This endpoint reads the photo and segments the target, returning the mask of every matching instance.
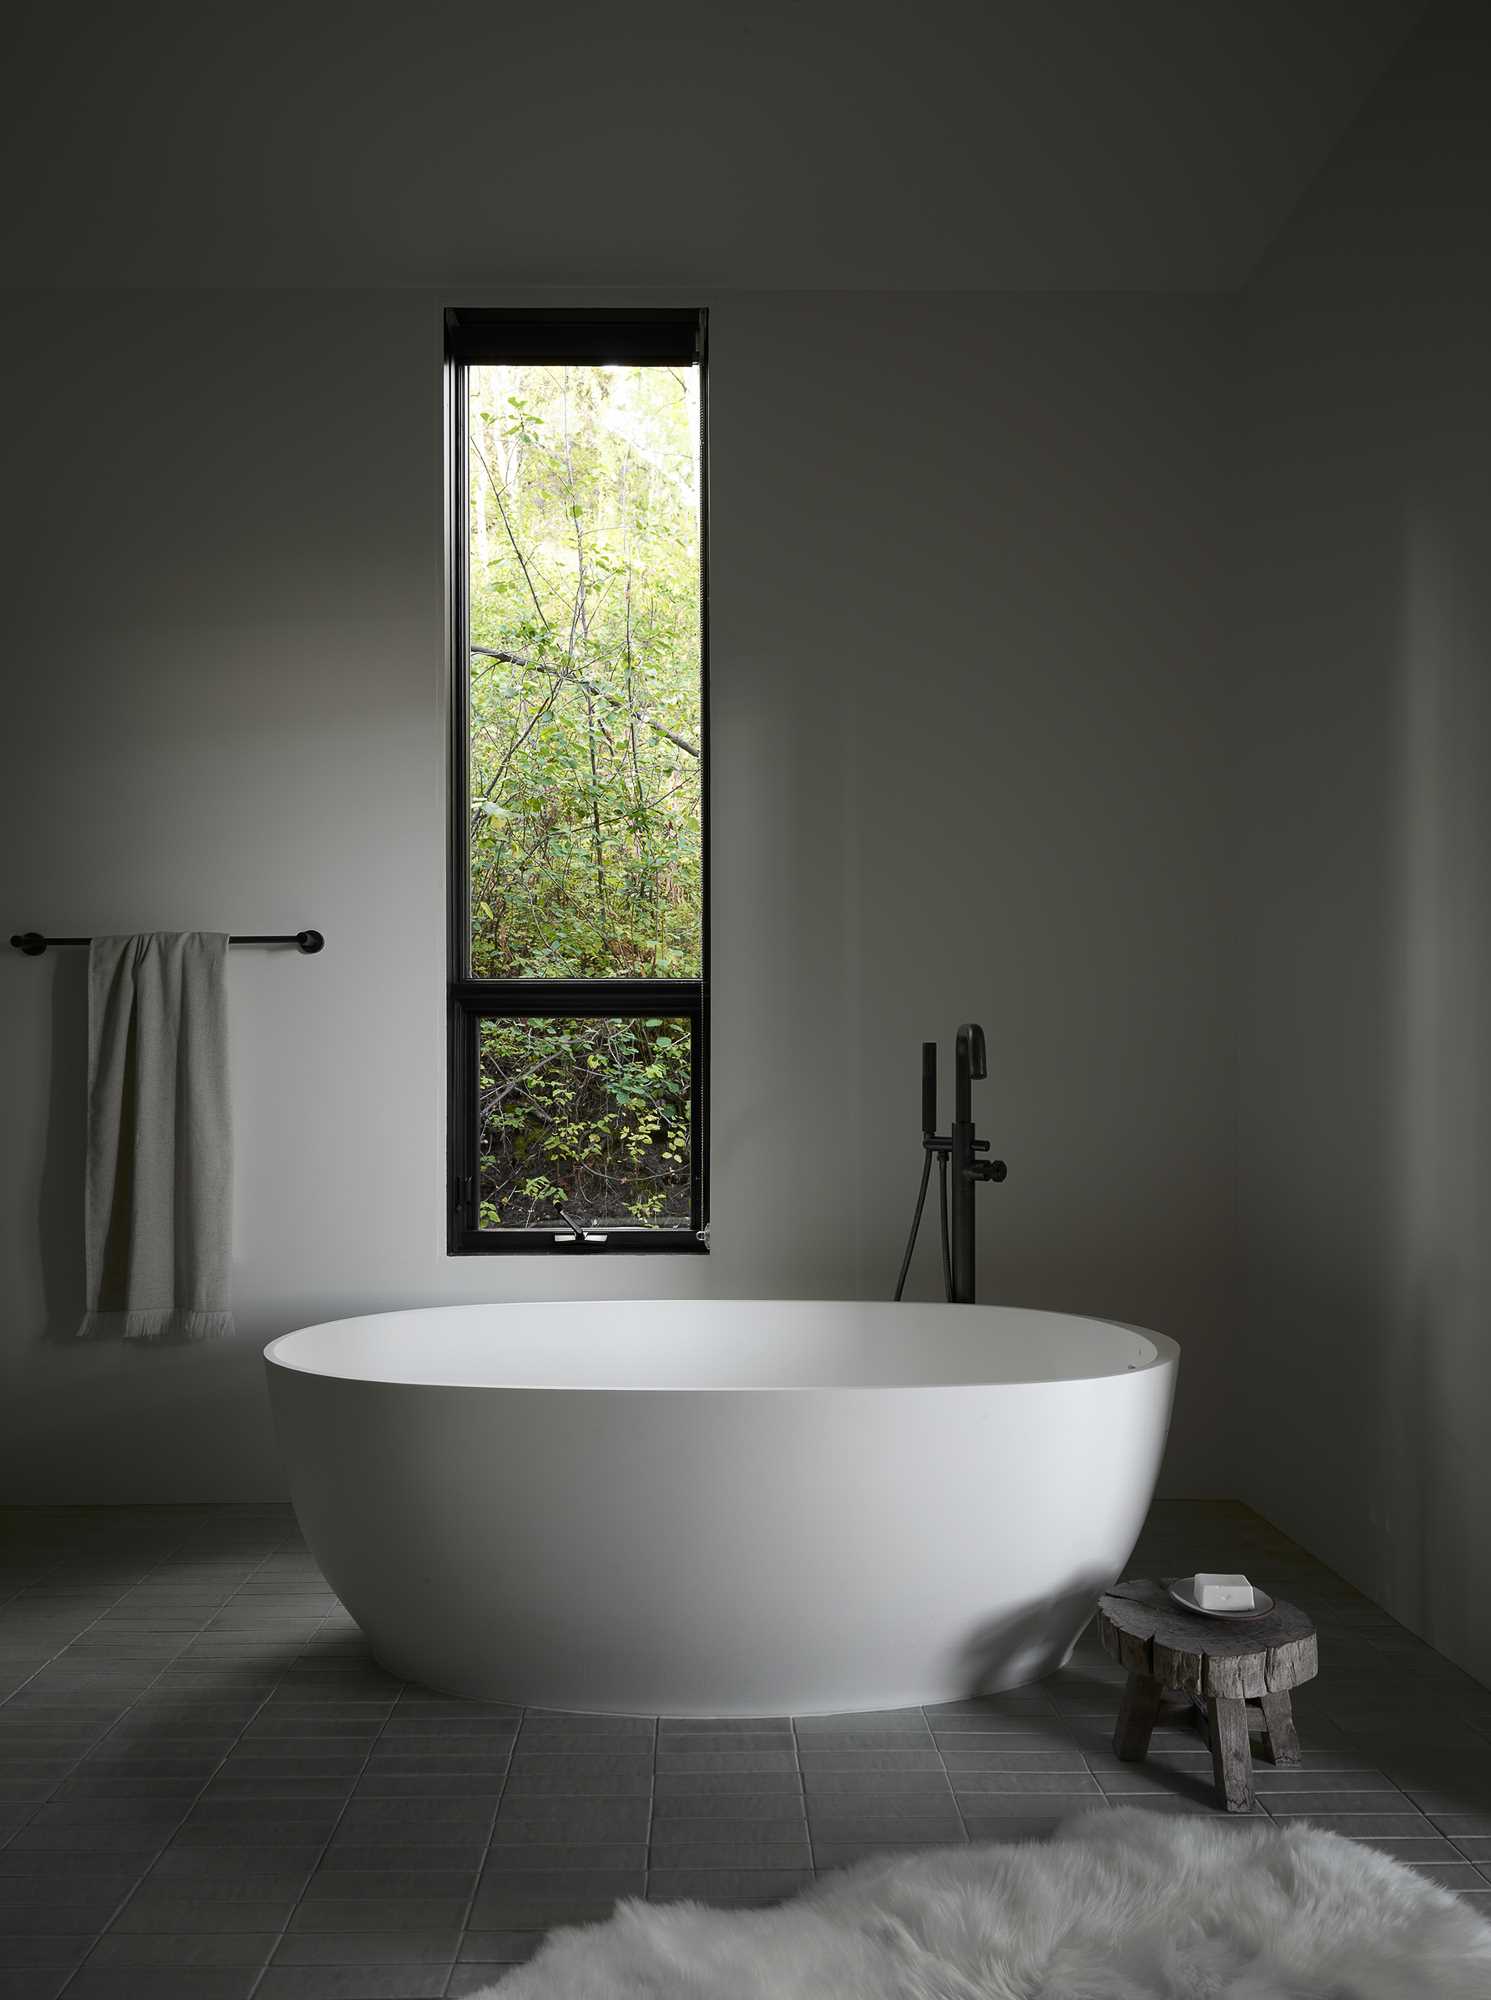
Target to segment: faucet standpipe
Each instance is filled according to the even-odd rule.
[[[959,1028],[955,1044],[955,1114],[950,1134],[937,1133],[937,1044],[922,1044],[922,1138],[924,1165],[913,1222],[894,1296],[901,1299],[919,1228],[933,1159],[938,1161],[945,1288],[950,1303],[975,1302],[974,1191],[979,1182],[1000,1183],[1008,1177],[1005,1161],[975,1157],[988,1151],[990,1142],[977,1136],[972,1117],[971,1081],[987,1077],[986,1041],[981,1027],[968,1022]]]

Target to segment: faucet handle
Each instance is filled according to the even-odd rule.
[[[555,1232],[554,1239],[555,1243],[574,1242],[578,1245],[601,1244],[606,1242],[608,1233],[587,1228],[575,1221],[563,1207],[556,1204],[557,1211],[562,1220],[569,1225],[569,1233]]]
[[[1002,1159],[973,1161],[964,1171],[967,1178],[974,1182],[1002,1182],[1007,1178],[1008,1170],[1007,1165]]]

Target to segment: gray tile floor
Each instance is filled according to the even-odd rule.
[[[1119,1766],[1109,1749],[1120,1676],[1089,1634],[1060,1676],[1011,1695],[888,1714],[722,1723],[567,1715],[441,1698],[383,1675],[317,1571],[284,1507],[0,1509],[0,2000],[405,2000],[472,1993],[531,1952],[547,1925],[605,1917],[619,1895],[755,1904],[789,1894],[821,1872],[875,1851],[1041,1835],[1072,1809],[1120,1804],[1213,1815],[1207,1754],[1188,1728],[1163,1727],[1145,1766]],[[1491,1696],[1245,1508],[1221,1503],[1157,1504],[1130,1574],[1240,1567],[1316,1616],[1323,1672],[1297,1699],[1305,1766],[1296,1772],[1258,1768],[1259,1812],[1308,1818],[1383,1848],[1491,1909]]]

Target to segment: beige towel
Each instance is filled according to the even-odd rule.
[[[89,958],[89,1058],[85,1206],[87,1309],[80,1336],[194,1340],[230,1334],[231,1168],[226,991],[227,935],[201,933],[93,938]]]

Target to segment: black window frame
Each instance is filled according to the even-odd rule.
[[[708,1252],[709,896],[709,388],[705,309],[593,310],[451,309],[445,314],[447,621],[450,667],[448,938],[448,1254],[700,1255]],[[700,601],[701,959],[698,979],[474,979],[470,974],[469,556],[466,368],[486,362],[693,364],[700,370]],[[687,1019],[691,1044],[690,1223],[687,1229],[638,1226],[577,1235],[564,1229],[481,1230],[477,1085],[479,1028],[482,1019],[567,1016]]]

